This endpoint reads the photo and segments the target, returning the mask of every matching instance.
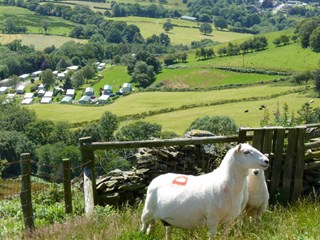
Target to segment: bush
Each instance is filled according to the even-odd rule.
[[[229,135],[236,134],[238,128],[234,120],[227,116],[214,116],[208,117],[210,116],[206,116],[199,118],[192,122],[190,126],[186,131],[186,132],[191,130],[194,129],[204,130],[212,132],[213,134],[220,135]]]

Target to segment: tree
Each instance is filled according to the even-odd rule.
[[[13,102],[9,104],[0,104],[0,128],[1,130],[24,132],[26,128],[28,125],[36,120],[36,116],[35,112],[16,103]]]
[[[290,41],[290,38],[286,35],[282,35],[280,36],[280,40],[284,45],[288,45]]]
[[[7,66],[8,65],[0,65],[0,79],[4,79],[8,77],[9,77],[9,70]]]
[[[314,30],[313,31],[310,36],[309,44],[312,50],[315,52],[319,53],[320,51],[320,27],[318,27]]]
[[[87,65],[83,67],[80,71],[82,71],[83,78],[87,80],[93,78],[95,76],[96,72],[95,68],[94,67],[90,65]]]
[[[50,120],[36,120],[28,125],[25,131],[25,133],[29,139],[37,145],[43,145],[52,143],[56,140],[53,137],[55,126],[54,122]]]
[[[146,87],[150,85],[155,79],[154,67],[150,65],[147,65],[146,62],[142,61],[138,61],[135,65],[134,70],[131,77],[133,82],[137,82],[142,87]]]
[[[278,47],[279,46],[281,45],[281,41],[280,38],[277,38],[273,40],[273,44]]]
[[[164,60],[164,64],[167,66],[172,65],[175,63],[175,59],[174,55],[170,54],[165,56],[163,62]]]
[[[298,31],[301,46],[304,48],[305,48],[309,47],[310,41],[310,36],[315,29],[319,26],[319,21],[315,19],[306,19],[299,24],[296,30],[297,33]]]
[[[320,69],[316,69],[318,70],[315,70],[313,74],[315,82],[316,93],[317,92],[320,96]]]
[[[119,123],[119,121],[116,115],[108,111],[104,113],[103,114],[99,119],[99,123],[101,127],[101,132],[100,132],[102,139],[100,140],[109,141],[112,139],[113,135],[113,133],[117,130]]]
[[[44,31],[46,35],[49,29],[50,23],[50,22],[46,20],[42,20],[41,23],[42,27],[44,30]]]
[[[85,82],[85,79],[84,79],[82,71],[77,71],[73,73],[71,77],[72,86],[77,89],[79,89],[81,85],[82,86]]]
[[[164,28],[165,32],[168,32],[173,29],[173,25],[170,20],[167,20],[163,25],[163,30]]]
[[[47,90],[53,85],[55,80],[54,77],[53,73],[51,69],[48,69],[44,70],[41,74],[41,79],[42,81],[45,86],[46,90]]]
[[[212,33],[212,29],[211,24],[207,23],[203,23],[201,24],[199,29],[202,34],[206,35]]]
[[[0,131],[0,160],[5,160],[9,163],[11,163],[15,162],[20,158],[20,154],[23,153],[30,153],[32,157],[33,153],[34,155],[35,146],[23,133],[15,131],[7,131],[4,130]],[[18,176],[20,174],[19,170],[20,168],[16,165],[18,164],[10,164],[3,172],[3,176],[6,177]]]
[[[155,124],[150,123],[142,121],[138,121],[124,126],[120,128],[116,135],[116,139],[122,141],[128,141],[147,140],[153,138],[160,138],[161,134],[161,125],[155,123]]]
[[[48,144],[41,146],[39,146],[36,150],[36,157],[38,161],[38,164],[37,175],[42,177],[43,178],[51,181],[60,182],[63,180],[58,178],[62,176],[61,161],[63,157],[62,158],[62,153],[66,147],[66,145],[60,142],[57,143],[53,144]]]
[[[222,17],[219,17],[214,20],[214,24],[215,28],[217,28],[221,30],[228,27],[228,23],[226,19]]]
[[[212,132],[213,134],[220,135],[231,135],[236,133],[238,128],[234,120],[227,116],[214,116],[208,117],[210,116],[206,116],[198,118],[192,122],[190,126],[186,131],[186,132],[191,130],[193,129],[206,130]]]
[[[262,8],[273,8],[273,0],[263,0],[262,4],[261,5]]]
[[[16,25],[13,19],[11,18],[6,18],[3,23],[3,32],[6,33],[13,34],[11,33],[16,33],[17,29]]]

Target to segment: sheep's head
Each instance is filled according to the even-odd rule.
[[[269,165],[269,159],[263,154],[260,151],[246,143],[241,143],[243,144],[238,144],[235,148],[235,157],[239,159],[240,160],[236,160],[245,168],[252,169],[258,169],[265,170]]]

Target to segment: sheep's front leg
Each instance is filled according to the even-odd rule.
[[[172,240],[172,228],[174,227],[170,226],[166,226],[166,240]]]
[[[217,228],[217,223],[214,218],[208,218],[208,224],[210,232],[209,235],[209,240],[210,240],[214,239],[215,234],[216,236]]]

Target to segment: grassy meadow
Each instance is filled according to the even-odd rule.
[[[0,32],[2,29],[3,23],[6,18],[12,18],[15,23],[19,25],[26,26],[28,30],[27,33],[29,34],[0,34],[0,44],[5,44],[17,39],[22,40],[22,44],[27,45],[33,45],[36,50],[42,50],[47,47],[54,45],[57,47],[68,41],[73,41],[85,43],[87,40],[74,39],[67,37],[72,29],[76,24],[58,17],[48,16],[38,16],[33,12],[27,9],[18,7],[8,6],[0,6]],[[49,30],[45,36],[41,21],[45,21],[49,22]]]
[[[183,134],[192,121],[201,116],[208,115],[227,115],[233,118],[239,125],[252,126],[258,126],[263,115],[263,111],[258,111],[260,104],[266,104],[273,107],[278,102],[281,104],[287,103],[291,109],[299,109],[303,104],[311,99],[310,97],[298,94],[293,94],[287,95],[289,90],[300,89],[305,89],[300,86],[275,86],[269,85],[246,87],[220,90],[183,92],[144,92],[136,93],[117,99],[114,103],[103,106],[86,106],[66,105],[57,103],[49,105],[37,104],[27,106],[27,108],[34,110],[40,119],[50,119],[56,121],[67,121],[73,123],[84,122],[98,120],[105,111],[109,111],[119,116],[124,116],[152,111],[158,111],[169,107],[174,109],[174,111],[167,113],[153,115],[145,118],[144,120],[162,125],[164,131],[173,131],[179,134]],[[245,101],[244,99],[251,97],[259,97],[264,99],[253,101]],[[285,95],[282,97],[269,99],[272,94]],[[183,106],[195,105],[187,110],[180,110]],[[320,104],[320,100],[315,99],[315,105]],[[214,106],[203,106],[208,103],[212,103]],[[248,114],[243,112],[249,108]],[[236,101],[233,103],[228,103],[228,101]]]
[[[119,0],[116,2],[121,3],[126,3],[133,4],[137,3],[144,6],[147,5],[153,4],[160,5],[167,9],[186,9],[186,4],[183,4],[182,1],[178,0],[169,0],[165,3],[161,3],[161,4],[157,1],[139,0],[133,0],[135,1],[129,0]],[[106,0],[106,2],[105,3],[93,2],[76,1],[72,1],[66,0],[68,1],[61,1],[62,5],[64,3],[79,4],[89,6],[92,10],[97,11],[104,12],[105,10],[98,8],[111,8],[111,0]]]
[[[231,32],[227,31],[219,31],[215,29],[212,24],[213,32],[207,35],[201,34],[198,28],[199,27],[199,23],[178,19],[170,19],[171,23],[176,25],[171,31],[167,33],[170,38],[172,44],[183,44],[190,45],[192,41],[199,41],[203,39],[209,39],[216,42],[227,42],[245,38],[252,36],[251,34],[247,34]],[[165,32],[163,29],[163,24],[168,20],[165,18],[149,18],[143,17],[127,16],[129,17],[110,18],[106,18],[115,21],[123,21],[129,24],[133,24],[139,27],[142,35],[145,38],[149,37],[154,34],[158,35]]]
[[[36,239],[40,240],[49,239],[90,239],[129,240],[153,240],[165,238],[165,228],[160,222],[156,222],[155,229],[150,236],[148,236],[139,232],[140,226],[140,217],[142,208],[142,204],[135,208],[127,207],[120,211],[112,211],[108,214],[98,214],[93,218],[80,217],[70,220],[63,224],[55,224],[50,226],[37,229],[31,234],[24,234],[23,239]],[[315,240],[319,238],[320,226],[318,223],[318,217],[320,213],[320,209],[318,204],[309,199],[297,201],[294,205],[288,207],[278,206],[271,207],[268,211],[264,213],[260,222],[250,222],[247,217],[243,215],[239,217],[227,235],[226,239],[232,240],[274,240],[301,239]],[[200,240],[208,238],[208,229],[205,227],[192,230],[186,230],[174,228],[172,236],[174,240],[184,240],[189,239]],[[225,239],[222,236],[222,229],[218,228],[217,239]],[[101,208],[99,212],[104,212]]]

